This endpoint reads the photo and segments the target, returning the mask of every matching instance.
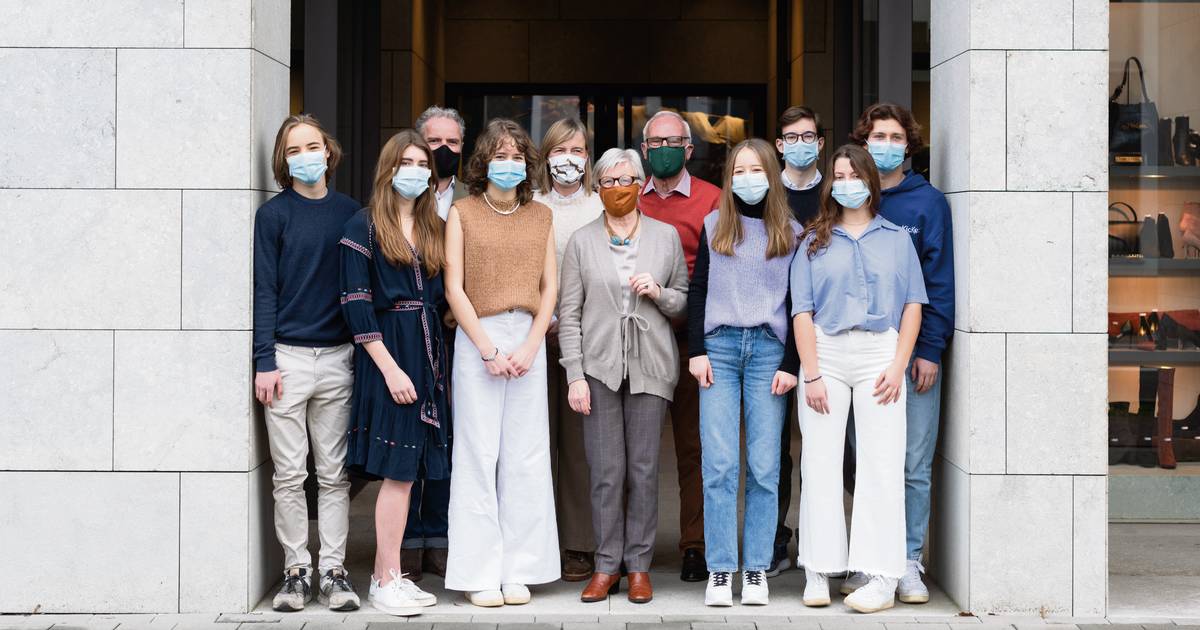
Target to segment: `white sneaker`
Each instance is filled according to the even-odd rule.
[[[908,560],[906,574],[899,580],[898,589],[898,598],[902,603],[917,604],[927,603],[929,599],[929,592],[920,575],[926,570],[918,560]]]
[[[728,572],[710,572],[709,579],[706,587],[705,596],[705,606],[721,606],[725,607],[732,606],[732,590],[730,582],[731,574]]]
[[[769,602],[769,595],[767,581],[764,571],[743,571],[742,576],[742,587],[740,603],[743,605],[767,605]]]
[[[383,613],[398,616],[411,616],[419,614],[423,605],[411,597],[407,590],[402,587],[402,580],[407,581],[393,569],[388,571],[393,579],[385,585],[381,585],[378,578],[372,576],[368,600],[373,607]]]
[[[437,601],[436,596],[423,590],[410,580],[406,578],[402,575],[398,581],[399,585],[398,587],[420,606],[427,607],[436,605]]]
[[[466,596],[473,605],[481,607],[496,607],[503,606],[505,602],[503,594],[500,590],[486,590],[482,591],[470,592]]]
[[[516,583],[502,584],[501,590],[504,604],[511,605],[521,605],[529,603],[531,599],[531,594],[529,590],[525,585]]]
[[[849,595],[858,589],[864,586],[868,583],[869,579],[866,574],[859,572],[854,572],[843,581],[840,587],[840,593],[843,595]]]
[[[822,573],[815,572],[806,568],[805,571],[806,582],[803,594],[802,601],[805,606],[812,607],[820,607],[827,606],[831,603],[828,579],[826,575]]]
[[[870,576],[868,583],[855,591],[845,598],[844,603],[851,608],[861,613],[873,613],[892,608],[894,604],[897,585],[897,579],[878,576]]]

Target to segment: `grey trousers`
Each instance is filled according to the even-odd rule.
[[[622,560],[630,572],[648,572],[652,558],[658,518],[658,478],[660,441],[668,400],[651,394],[630,394],[626,382],[617,393],[591,377],[587,377],[591,399],[591,415],[583,417],[583,434],[586,457],[590,472],[592,519],[596,539],[595,568],[600,573],[617,574]]]

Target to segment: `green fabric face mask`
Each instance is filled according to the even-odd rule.
[[[649,149],[647,153],[650,167],[653,175],[661,179],[672,177],[680,172],[684,165],[686,147],[676,147],[663,146]]]

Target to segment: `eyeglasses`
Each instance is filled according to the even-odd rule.
[[[785,144],[789,145],[794,144],[798,141],[802,141],[807,144],[811,144],[817,140],[819,136],[816,132],[808,131],[800,134],[791,132],[783,134],[781,138]]]
[[[668,147],[681,147],[685,145],[688,139],[683,136],[671,136],[667,137],[648,137],[644,139],[648,147],[653,148],[657,148],[663,146],[664,142]]]
[[[603,177],[599,179],[599,186],[603,188],[611,188],[617,186],[628,186],[638,181],[636,178],[628,175],[625,175],[618,178],[608,177]]]

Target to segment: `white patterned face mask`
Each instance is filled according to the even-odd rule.
[[[581,179],[584,173],[585,161],[583,157],[567,154],[561,154],[559,155],[551,156],[548,160],[549,167],[551,175],[556,182],[565,186],[573,185]]]

